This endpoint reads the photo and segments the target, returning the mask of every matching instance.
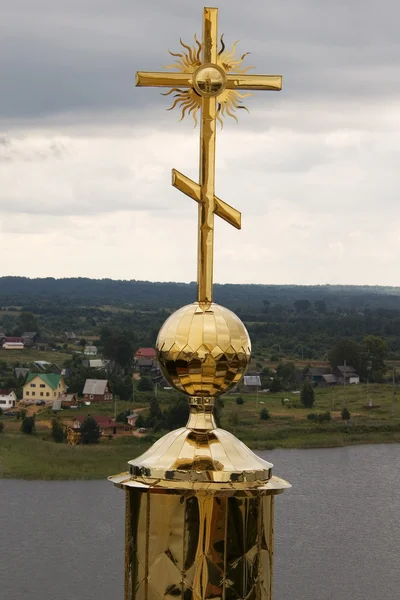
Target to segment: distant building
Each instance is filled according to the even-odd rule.
[[[323,377],[328,374],[330,374],[330,368],[328,367],[311,367],[306,371],[305,375],[305,379],[311,382],[314,386],[321,384],[323,381]]]
[[[39,340],[39,336],[38,332],[24,332],[23,331],[22,336],[25,346],[32,346],[36,344]]]
[[[0,389],[0,407],[3,411],[8,409],[13,408],[16,406],[17,399],[16,394],[14,390],[2,389]]]
[[[243,377],[244,391],[249,392],[249,393],[255,391],[259,390],[261,387],[261,383],[260,376],[258,375],[248,375]]]
[[[15,367],[13,371],[14,375],[17,379],[21,378],[25,379],[27,376],[30,370],[29,368],[17,367]]]
[[[76,335],[73,331],[68,331],[64,332],[64,335],[67,340],[75,340],[77,336]]]
[[[59,366],[54,363],[51,363],[47,361],[36,361],[35,360],[34,365],[36,369],[45,372],[49,372],[53,373],[62,374],[62,370]]]
[[[135,427],[136,421],[137,417],[138,419],[138,415],[137,413],[133,413],[127,416],[127,418],[128,425],[132,426],[130,427]]]
[[[137,368],[142,374],[151,373],[154,367],[154,363],[153,359],[149,358],[139,358],[135,360],[135,364]]]
[[[97,347],[92,345],[86,345],[84,349],[84,355],[89,356],[96,356],[98,351]]]
[[[111,418],[103,415],[99,416],[93,416],[92,417],[97,423],[100,428],[102,436],[112,435],[116,435],[121,434],[127,431],[131,431],[131,427],[127,424],[116,422]],[[83,423],[87,417],[78,415],[72,419],[73,423],[73,429],[78,433]]]
[[[26,402],[35,402],[39,400],[44,400],[48,402],[58,399],[60,395],[66,392],[67,388],[63,377],[61,374],[47,373],[32,373],[31,371],[28,375],[25,383],[23,387],[23,400]]]
[[[360,384],[360,378],[353,366],[340,365],[333,368],[333,372],[336,377],[339,384],[344,384],[348,385],[355,384]]]
[[[110,402],[113,400],[113,396],[110,390],[108,380],[87,379],[83,390],[83,394],[85,401],[96,402]]]
[[[87,367],[99,370],[105,369],[109,363],[110,362],[102,359],[88,359],[83,361],[84,366]]]
[[[136,359],[144,358],[154,360],[155,362],[156,358],[156,352],[154,348],[139,348],[135,354],[134,357]]]
[[[71,406],[77,406],[78,402],[76,394],[71,394],[65,393],[60,395],[58,400],[60,403],[60,408],[71,408]],[[53,404],[53,411],[54,409],[54,402]]]
[[[6,350],[23,350],[24,348],[24,341],[22,337],[5,337],[4,340],[2,347]]]

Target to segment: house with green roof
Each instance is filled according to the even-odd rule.
[[[23,401],[32,403],[40,401],[51,402],[58,399],[60,395],[65,393],[67,390],[63,375],[52,373],[38,373],[30,372],[23,387]]]

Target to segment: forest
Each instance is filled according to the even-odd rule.
[[[368,336],[377,336],[385,341],[387,359],[400,359],[400,288],[357,286],[306,286],[234,285],[215,285],[215,301],[235,311],[245,323],[251,336],[254,354],[275,358],[297,358],[305,360],[326,360],[331,348],[344,337],[360,343]],[[180,306],[195,301],[197,285],[180,283],[157,283],[134,281],[94,280],[83,278],[55,279],[31,279],[20,277],[1,277],[0,282],[0,330],[9,335],[19,335],[24,331],[39,331],[43,340],[58,350],[65,345],[65,332],[74,332],[78,338],[100,336],[104,328],[128,335],[134,346],[153,346],[160,327],[171,312]]]

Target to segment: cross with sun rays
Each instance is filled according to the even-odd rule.
[[[247,54],[235,59],[235,43],[231,52],[226,51],[222,35],[221,40],[221,48],[218,52],[218,8],[204,8],[203,43],[199,42],[195,36],[195,46],[191,47],[181,43],[184,50],[180,53],[170,53],[179,60],[166,69],[171,69],[175,67],[178,71],[158,72],[137,72],[135,85],[140,86],[172,88],[165,95],[174,94],[175,99],[169,110],[179,105],[182,110],[182,119],[186,114],[191,114],[197,124],[197,113],[201,108],[200,159],[200,184],[196,183],[174,169],[172,173],[172,185],[199,203],[198,276],[198,303],[212,303],[214,244],[214,215],[217,215],[237,229],[241,229],[241,213],[215,196],[215,162],[216,124],[217,120],[222,124],[222,116],[230,116],[237,120],[234,114],[235,109],[245,109],[241,99],[252,94],[241,94],[239,90],[268,90],[279,91],[282,87],[282,77],[275,75],[250,75],[246,72],[253,67],[244,69],[240,66]]]

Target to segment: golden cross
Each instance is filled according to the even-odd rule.
[[[136,86],[167,87],[180,95],[183,116],[187,109],[191,112],[196,105],[201,106],[200,163],[200,184],[196,183],[174,169],[172,173],[172,185],[199,203],[198,273],[198,303],[212,303],[214,244],[214,215],[217,215],[237,229],[241,229],[241,213],[215,196],[215,163],[216,123],[221,105],[218,98],[229,96],[229,90],[239,96],[238,90],[270,90],[279,91],[282,87],[282,77],[275,75],[249,75],[245,73],[230,73],[233,69],[219,60],[218,45],[218,8],[204,8],[203,41],[201,45],[201,60],[196,60],[196,52],[183,44],[190,52],[183,64],[186,72],[162,72],[138,72],[136,76]],[[184,96],[183,90],[188,90],[192,97]],[[238,107],[234,97],[231,104]],[[228,107],[226,112],[231,115]]]

